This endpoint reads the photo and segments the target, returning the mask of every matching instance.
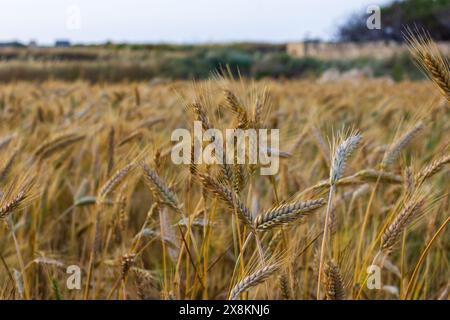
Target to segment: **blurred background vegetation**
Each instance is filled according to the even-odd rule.
[[[257,79],[266,77],[279,78],[298,78],[319,77],[326,71],[331,69],[337,72],[345,72],[351,70],[370,70],[370,76],[379,77],[388,77],[396,81],[407,79],[421,79],[422,75],[417,69],[407,53],[400,54],[381,59],[362,58],[354,59],[323,60],[312,57],[297,57],[287,54],[286,45],[278,44],[252,43],[195,45],[145,44],[121,44],[108,43],[94,46],[75,45],[65,48],[41,48],[16,44],[14,46],[0,49],[0,82],[20,80],[41,80],[54,79],[71,81],[81,79],[93,82],[106,81],[110,82],[151,80],[160,79],[201,79],[209,77],[212,72],[219,72],[227,66],[236,74]],[[368,30],[366,26],[367,12],[354,13],[338,30],[336,40],[342,42],[393,41],[399,42],[403,40],[402,32],[405,25],[423,27],[427,29],[435,40],[450,41],[450,0],[406,0],[393,2],[381,8],[382,30]]]

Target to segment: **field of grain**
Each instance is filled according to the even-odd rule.
[[[385,299],[447,299],[449,294],[449,251],[450,173],[446,165],[449,161],[450,105],[431,82],[403,82],[396,84],[375,80],[353,82],[319,83],[312,81],[256,81],[220,79],[200,82],[90,84],[83,82],[19,82],[0,85],[0,220],[0,299]],[[176,165],[171,160],[171,132],[178,128],[191,128],[197,118],[205,127],[224,128],[247,127],[280,129],[280,170],[275,176],[261,176],[257,165]],[[348,134],[338,139],[341,132]]]

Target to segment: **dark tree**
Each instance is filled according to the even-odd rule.
[[[402,33],[405,26],[423,28],[429,32],[433,39],[440,41],[450,41],[450,0],[397,0],[381,8],[381,30],[369,30],[366,25],[366,21],[369,15],[365,12],[352,15],[345,24],[340,27],[338,33],[338,39],[341,41],[350,41],[357,42],[383,40],[403,41],[403,37]]]

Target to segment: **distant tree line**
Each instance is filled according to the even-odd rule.
[[[450,41],[450,0],[397,0],[387,5],[381,7],[381,29],[368,30],[366,23],[369,14],[365,12],[353,14],[339,29],[337,38],[341,41],[359,42],[384,40],[389,41],[402,41],[404,31],[406,26],[413,28],[418,27],[419,29],[423,28],[429,32],[433,39],[440,41]]]

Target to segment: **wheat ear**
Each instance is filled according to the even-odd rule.
[[[338,266],[331,259],[327,264],[324,270],[324,280],[326,289],[325,293],[328,300],[345,300],[345,293],[342,276]]]
[[[216,195],[220,199],[224,202],[232,209],[236,208],[238,216],[245,224],[253,229],[253,220],[252,215],[250,211],[241,201],[236,193],[227,187],[210,176],[202,173],[198,175],[204,187]]]
[[[125,179],[132,171],[135,167],[135,163],[130,163],[116,172],[112,177],[105,182],[99,190],[98,195],[98,201],[101,202],[105,199],[105,197],[115,190]]]
[[[149,183],[149,187],[157,198],[177,211],[180,211],[180,206],[179,206],[177,197],[173,191],[171,191],[164,181],[159,177],[157,173],[153,170],[146,164],[142,162],[142,167],[146,181]]]
[[[6,219],[13,211],[21,207],[22,205],[25,201],[30,196],[29,193],[30,190],[34,184],[35,180],[34,179],[30,179],[30,180],[24,183],[23,185],[14,197],[10,200],[4,203],[0,202],[0,220],[2,219]]]
[[[56,152],[84,139],[85,135],[69,134],[54,139],[42,145],[36,150],[34,154],[36,158],[43,159],[48,158]]]
[[[13,152],[3,167],[0,172],[0,182],[6,179],[7,176],[11,170],[20,150],[17,149],[13,151]]]
[[[250,275],[241,280],[238,284],[235,285],[231,291],[229,298],[231,300],[236,300],[242,292],[246,291],[251,288],[263,282],[268,278],[276,271],[277,271],[280,265],[274,264],[273,265],[269,265],[262,268]]]
[[[416,63],[424,72],[437,86],[444,97],[450,102],[450,64],[448,58],[441,54],[438,48],[429,35],[424,32],[417,30],[414,33],[411,29],[407,29],[405,36],[409,49],[414,58]]]
[[[418,122],[415,126],[408,131],[398,139],[390,146],[385,155],[381,164],[382,168],[384,168],[392,164],[397,158],[400,153],[410,142],[424,127],[423,122]]]
[[[382,252],[386,253],[390,253],[396,244],[399,240],[401,235],[408,225],[413,219],[419,215],[424,203],[424,199],[418,200],[411,200],[404,208],[394,219],[385,230],[382,236],[381,243],[381,248]]]
[[[424,181],[436,174],[447,164],[450,163],[450,154],[446,155],[445,155],[428,165],[416,175],[415,180],[417,185],[421,185]]]
[[[208,117],[205,110],[203,106],[200,102],[194,102],[190,104],[187,107],[193,110],[197,117],[197,120],[201,122],[204,130],[208,130],[208,129],[212,128]]]
[[[250,123],[250,121],[246,111],[241,105],[241,104],[238,99],[234,94],[234,93],[229,90],[225,90],[225,98],[227,107],[233,111],[237,116],[238,118],[238,124],[237,128],[240,129],[245,129],[249,127]]]
[[[273,228],[277,226],[284,225],[291,223],[305,216],[326,204],[324,199],[318,199],[316,200],[310,200],[302,202],[296,202],[284,204],[275,207],[257,216],[254,223],[255,229],[259,231],[268,230]]]
[[[343,140],[334,151],[334,156],[332,160],[332,165],[330,171],[330,184],[333,185],[342,177],[345,169],[347,159],[355,148],[357,147],[362,137],[359,133],[350,134],[350,135],[347,139]]]
[[[290,300],[291,298],[291,291],[289,283],[289,279],[288,279],[287,275],[283,274],[279,277],[279,282],[281,293],[283,300]]]

